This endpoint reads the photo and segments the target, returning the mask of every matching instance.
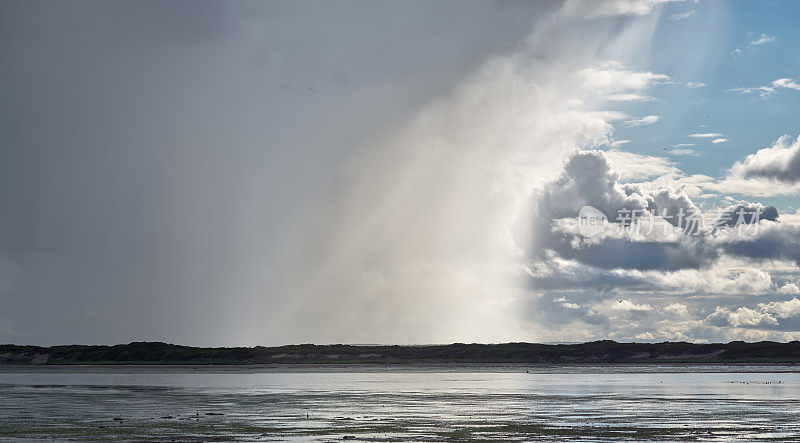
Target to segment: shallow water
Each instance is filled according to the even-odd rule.
[[[138,367],[0,368],[0,438],[164,440],[341,440],[453,440],[488,439],[609,441],[622,439],[675,441],[694,440],[800,440],[800,373],[796,366],[538,366],[487,366],[287,367],[278,368]]]

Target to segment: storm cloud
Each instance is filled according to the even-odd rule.
[[[749,178],[765,178],[794,184],[800,181],[800,136],[792,142],[789,136],[783,136],[777,140],[770,146],[759,150],[748,156],[741,162],[737,162],[732,169],[733,174]]]
[[[0,341],[23,343],[112,343],[149,338],[189,344],[263,344],[323,338],[310,319],[304,328],[284,319],[303,282],[321,276],[319,257],[333,252],[324,243],[306,244],[300,240],[326,232],[335,241],[330,224],[344,208],[325,207],[341,190],[342,177],[355,152],[403,126],[428,103],[452,94],[454,86],[493,58],[512,51],[529,35],[535,22],[559,4],[460,2],[268,2],[144,2],[72,1],[68,2],[12,1],[2,3],[0,47],[3,143],[0,152],[0,267],[3,271]],[[316,316],[320,293],[297,318]],[[371,215],[364,208],[352,209],[361,213],[361,223]]]
[[[708,214],[699,190],[724,191],[721,180],[685,175],[674,160],[616,149],[639,147],[615,138],[615,126],[637,131],[670,126],[671,115],[622,107],[658,102],[659,91],[686,87],[688,79],[645,66],[664,1],[479,2],[475,1],[407,2],[146,2],[66,2],[12,1],[1,4],[0,89],[2,93],[0,167],[0,342],[43,344],[102,343],[155,340],[195,345],[246,345],[309,342],[412,343],[573,339],[703,339],[788,331],[795,316],[799,228],[782,220],[772,205],[728,199],[724,211],[760,209],[759,233],[738,233],[743,224],[725,215],[705,228],[686,232],[687,218]],[[784,183],[798,181],[773,156],[792,157],[797,144],[783,141],[774,152],[759,151],[741,162],[738,186],[757,178]],[[612,221],[602,236],[590,239],[579,236],[574,220],[582,206],[595,206]],[[667,222],[651,232],[626,232],[651,216]],[[625,223],[615,223],[621,209],[633,216]]]

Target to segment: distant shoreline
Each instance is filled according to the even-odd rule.
[[[427,365],[450,364],[517,364],[521,365],[548,364],[570,365],[605,364],[796,364],[800,363],[800,340],[787,343],[766,342],[748,343],[737,341],[727,343],[697,344],[681,342],[647,343],[619,343],[607,340],[576,344],[547,344],[525,343],[426,345],[422,346],[322,345],[305,344],[270,347],[221,347],[213,348],[184,346],[157,342],[137,342],[113,346],[97,345],[72,345],[47,347],[14,345],[0,345],[0,365],[42,366],[65,365],[118,366],[122,365],[135,366],[157,365],[162,366],[203,366],[214,365],[254,367],[258,366],[307,365],[378,365],[419,364]]]
[[[393,364],[359,363],[336,364],[332,363],[240,364],[72,364],[17,365],[0,364],[0,373],[41,371],[46,372],[84,372],[129,371],[137,373],[186,373],[223,373],[316,372],[320,371],[341,372],[395,372],[399,371],[420,372],[435,370],[456,371],[485,370],[503,372],[558,373],[561,368],[567,373],[582,369],[595,368],[600,372],[651,373],[684,373],[691,372],[714,373],[800,373],[800,364],[772,362],[701,363],[697,362],[625,363],[618,362],[606,363],[554,363],[550,364],[502,363],[478,363],[449,362],[445,363],[397,363]]]

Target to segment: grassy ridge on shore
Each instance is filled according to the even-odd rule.
[[[800,340],[787,343],[768,342],[748,343],[737,341],[728,343],[700,344],[680,342],[646,343],[622,343],[606,340],[577,344],[557,344],[553,345],[529,343],[483,344],[463,344],[412,346],[319,345],[307,344],[270,347],[251,347],[213,348],[182,346],[158,342],[137,342],[112,346],[98,345],[72,345],[45,347],[16,345],[0,345],[0,364],[13,365],[94,364],[286,364],[309,363],[319,364],[376,363],[388,364],[409,363],[628,363],[636,362],[739,363],[800,363]]]

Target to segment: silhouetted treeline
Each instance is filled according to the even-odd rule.
[[[697,344],[682,342],[644,343],[619,343],[607,340],[576,344],[558,344],[552,345],[528,343],[486,344],[463,344],[412,346],[317,345],[308,344],[267,347],[208,348],[183,346],[157,342],[138,342],[113,346],[91,345],[72,345],[47,347],[12,345],[0,345],[0,364],[271,364],[312,363],[445,363],[449,362],[480,363],[594,363],[667,362],[691,362],[702,363],[725,362],[800,362],[800,341],[785,343],[768,342],[748,343],[737,341],[725,344]]]

